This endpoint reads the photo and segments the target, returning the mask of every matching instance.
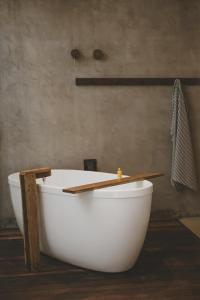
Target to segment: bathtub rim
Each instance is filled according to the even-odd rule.
[[[93,198],[131,198],[142,197],[149,194],[152,194],[153,190],[153,186],[152,182],[147,180],[143,180],[143,184],[146,186],[140,187],[131,187],[131,183],[123,184],[124,189],[119,190],[117,186],[111,188],[113,189],[110,189],[110,187],[82,193],[78,194],[75,194],[65,193],[61,190],[65,187],[62,187],[54,186],[41,183],[38,183],[41,179],[39,180],[37,179],[37,184],[39,191],[39,192],[44,193],[54,194],[65,197],[73,197],[80,198],[82,197],[89,196]],[[11,174],[8,176],[8,181],[9,185],[15,186],[19,188],[20,188],[19,173],[20,172],[16,172]],[[70,169],[52,169],[52,173],[54,171],[73,171],[95,173],[94,171],[89,171]],[[99,172],[97,173],[106,174],[115,175],[117,174],[105,172]]]

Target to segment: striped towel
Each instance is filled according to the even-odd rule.
[[[197,189],[197,179],[195,169],[193,151],[189,125],[188,114],[186,105],[182,91],[181,86],[180,80],[176,78],[174,85],[172,97],[172,114],[171,135],[173,147],[172,154],[172,158],[171,181],[172,185],[177,189],[175,190],[180,190],[186,187],[196,191]]]

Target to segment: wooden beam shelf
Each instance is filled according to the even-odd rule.
[[[145,78],[139,77],[141,78],[123,77],[119,78],[115,77],[103,77],[105,78],[97,77],[77,77],[75,80],[76,85],[79,86],[135,86],[139,85],[146,86],[154,86],[158,85],[165,86],[173,86],[174,82],[177,78],[181,80],[181,82],[185,85],[200,85],[200,78],[184,77],[174,77],[164,78],[159,77],[151,78]]]

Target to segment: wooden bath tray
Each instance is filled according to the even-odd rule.
[[[139,181],[147,179],[151,179],[157,177],[163,176],[165,174],[157,172],[152,172],[154,173],[149,173],[139,174],[134,176],[130,176],[119,179],[108,180],[94,183],[77,186],[63,189],[63,192],[68,193],[76,194],[79,193],[86,192],[98,189],[100,189],[113,186],[124,184],[132,182]]]

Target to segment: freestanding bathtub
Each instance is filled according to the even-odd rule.
[[[42,252],[63,261],[85,268],[98,271],[109,272],[121,272],[132,268],[142,248],[146,233],[150,215],[152,194],[153,186],[151,182],[145,181],[130,183],[79,194],[68,194],[62,192],[62,188],[68,187],[116,178],[116,174],[74,170],[52,170],[52,176],[46,178],[45,182],[41,179],[37,179],[39,193],[40,225],[40,248]],[[22,204],[19,177],[19,173],[9,175],[8,179],[13,207],[18,225],[23,235]]]

